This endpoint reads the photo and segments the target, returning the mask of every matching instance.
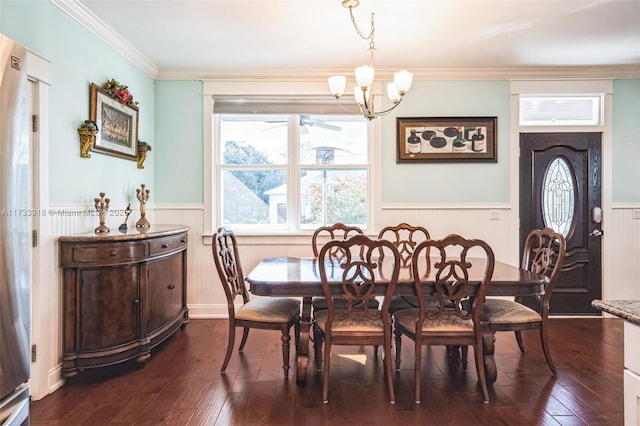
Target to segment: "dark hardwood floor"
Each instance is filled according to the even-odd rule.
[[[620,319],[552,319],[550,341],[559,375],[554,378],[547,367],[536,332],[523,332],[528,355],[520,355],[513,333],[498,333],[496,344],[497,381],[490,389],[491,404],[483,404],[470,349],[468,373],[464,375],[458,363],[446,356],[445,347],[432,347],[423,351],[423,388],[422,404],[413,404],[413,345],[409,339],[403,339],[402,369],[395,377],[396,405],[389,404],[383,376],[383,360],[373,358],[373,347],[337,347],[332,359],[329,404],[321,402],[321,374],[310,369],[305,387],[296,385],[293,355],[290,380],[285,381],[282,370],[279,332],[252,330],[243,355],[235,352],[225,375],[219,373],[226,346],[226,320],[192,320],[184,331],[178,333],[154,352],[146,367],[139,369],[130,363],[92,373],[31,404],[31,425],[317,425],[407,425],[420,424],[443,425],[623,425],[623,323]]]

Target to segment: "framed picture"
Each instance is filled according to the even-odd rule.
[[[138,109],[121,103],[116,99],[111,98],[103,88],[93,83],[91,87],[91,94],[90,117],[97,124],[99,131],[96,137],[96,141],[92,150],[122,158],[136,161],[137,157],[138,135]]]
[[[474,161],[497,162],[497,148],[496,143],[497,117],[442,117],[438,118],[396,118],[397,142],[397,162],[463,162]]]

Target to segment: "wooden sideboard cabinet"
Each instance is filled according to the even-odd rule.
[[[186,301],[187,283],[187,237],[188,227],[179,225],[158,225],[145,230],[133,228],[124,233],[113,229],[108,235],[84,234],[64,236],[59,237],[60,261],[63,274],[63,343],[62,376],[72,378],[84,369],[103,367],[133,359],[143,365],[151,356],[150,351],[178,330],[185,327],[189,320]]]

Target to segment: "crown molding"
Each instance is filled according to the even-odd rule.
[[[480,69],[476,68],[462,69],[411,69],[415,80],[480,80],[551,79],[555,80],[568,79],[574,80],[589,79],[633,79],[640,78],[640,65],[620,65],[618,66],[549,67],[535,67]],[[251,80],[274,81],[326,81],[328,76],[338,74],[344,75],[353,80],[353,70],[284,69],[260,69],[260,75],[255,74],[256,70],[241,69],[237,70],[229,69],[212,71],[204,69],[163,69],[158,72],[156,79],[161,80],[181,80],[190,79],[210,81],[247,81]],[[396,70],[384,69],[376,69],[376,77],[380,80],[393,80],[393,74]]]
[[[157,66],[147,58],[139,51],[119,35],[110,27],[77,0],[49,0],[51,3],[98,37],[148,75],[154,79],[156,79],[159,70]]]

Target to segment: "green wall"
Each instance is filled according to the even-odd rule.
[[[202,83],[198,81],[155,81],[104,42],[47,1],[0,0],[0,31],[51,61],[50,68],[50,200],[53,205],[91,204],[98,192],[106,192],[114,204],[135,201],[135,190],[143,182],[152,190],[150,203],[179,204],[198,204],[203,202],[203,150]],[[447,81],[416,81],[403,103],[390,115],[381,118],[383,128],[382,203],[509,203],[509,114],[510,98],[508,81]],[[396,163],[396,117],[444,117],[449,116],[498,116],[498,163]],[[135,162],[92,152],[92,159],[82,159],[79,154],[78,125],[89,116],[89,87],[92,82],[102,84],[111,77],[128,86],[139,104],[139,139],[148,141],[153,147],[143,170],[137,169]],[[613,203],[640,203],[640,79],[614,81],[613,114]]]
[[[154,80],[100,39],[47,1],[13,1],[1,0],[0,19],[0,31],[51,62],[49,67],[51,85],[49,89],[50,135],[49,147],[50,159],[49,167],[50,201],[51,205],[92,205],[99,192],[105,192],[113,205],[136,201],[134,190],[144,183],[151,188],[153,198],[154,150],[147,159],[143,169],[137,169],[136,162],[93,152],[90,159],[81,158],[77,128],[89,116],[91,83],[102,84],[112,78],[127,86],[139,104],[139,139],[154,145]]]
[[[509,106],[510,101],[508,81],[419,81],[414,83],[402,103],[393,111],[393,115],[383,116],[383,132],[382,203],[509,203]],[[397,163],[396,117],[492,117],[497,116],[497,163]]]
[[[156,81],[156,125],[155,129],[157,149],[154,151],[156,168],[155,182],[156,188],[156,202],[170,204],[176,203],[197,204],[203,203],[203,110],[202,83],[198,81]]]

